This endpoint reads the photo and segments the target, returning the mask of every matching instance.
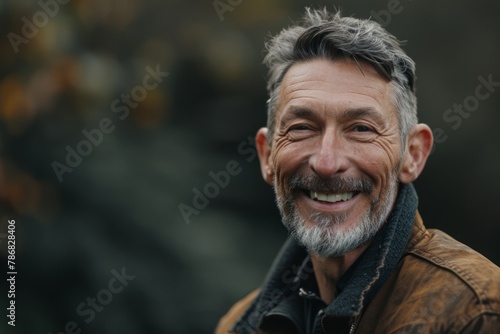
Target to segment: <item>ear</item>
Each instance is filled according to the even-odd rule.
[[[274,169],[272,163],[270,159],[271,151],[271,146],[269,145],[268,134],[268,128],[260,128],[257,133],[256,138],[256,147],[260,163],[261,168],[261,172],[264,179],[268,184],[273,185],[274,175]]]
[[[407,145],[403,159],[403,162],[398,175],[399,181],[403,183],[409,183],[414,181],[421,174],[432,148],[433,140],[432,130],[425,124],[417,124],[412,130],[408,136]]]

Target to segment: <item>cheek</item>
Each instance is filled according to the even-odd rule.
[[[380,148],[374,148],[370,149],[364,154],[360,155],[360,159],[358,159],[359,165],[364,172],[374,181],[376,189],[377,188],[385,188],[391,181],[395,172],[398,173],[395,170],[399,162],[400,155],[395,155]],[[379,189],[379,192],[383,190]]]
[[[287,181],[293,176],[298,173],[299,169],[303,166],[305,161],[307,161],[307,158],[297,152],[302,152],[293,145],[289,143],[287,144],[276,147],[271,156],[272,161],[274,166],[274,176],[278,187],[282,188],[287,186]]]

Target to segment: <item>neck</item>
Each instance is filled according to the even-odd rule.
[[[321,298],[326,304],[330,304],[334,299],[337,292],[337,283],[344,274],[366,249],[370,245],[368,243],[340,257],[321,257],[316,254],[310,254]]]

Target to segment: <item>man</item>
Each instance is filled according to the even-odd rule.
[[[270,70],[268,117],[267,127],[258,131],[256,141],[263,177],[274,189],[283,222],[292,235],[283,246],[262,286],[239,302],[222,318],[216,332],[253,333],[500,333],[500,268],[481,255],[438,230],[427,230],[417,210],[418,198],[411,183],[419,176],[430,153],[433,141],[431,129],[426,125],[417,123],[415,88],[415,64],[401,49],[397,40],[375,22],[345,17],[322,10],[308,10],[303,24],[286,29],[270,41],[265,62]]]

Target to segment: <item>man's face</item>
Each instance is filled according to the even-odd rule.
[[[309,250],[323,256],[340,256],[362,245],[372,238],[387,218],[394,204],[397,192],[398,174],[401,163],[401,145],[397,113],[392,102],[393,93],[390,82],[384,79],[369,65],[346,60],[317,59],[294,64],[288,71],[282,83],[276,118],[276,127],[268,163],[275,192],[284,223]]]

